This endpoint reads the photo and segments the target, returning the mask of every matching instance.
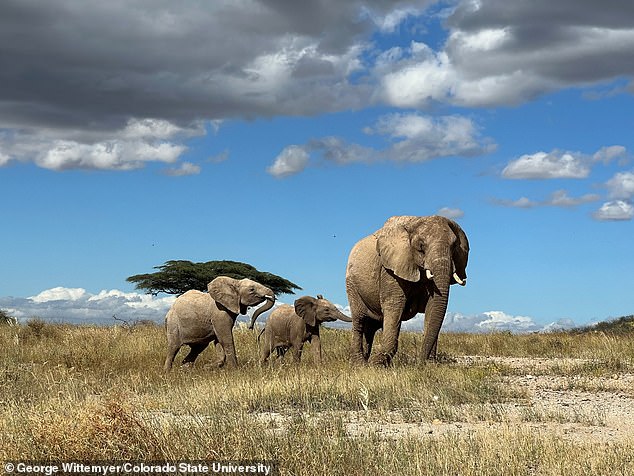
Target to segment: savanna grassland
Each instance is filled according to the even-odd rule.
[[[257,335],[243,328],[235,329],[239,369],[216,369],[214,349],[204,351],[194,369],[162,373],[166,344],[162,326],[96,327],[50,324],[35,320],[19,326],[0,326],[0,461],[110,461],[257,460],[276,461],[279,474],[306,475],[427,474],[468,475],[592,475],[634,474],[634,334],[601,332],[534,334],[440,334],[441,363],[423,364],[419,352],[422,334],[404,333],[392,368],[359,367],[348,362],[349,333],[344,330],[322,329],[324,364],[314,365],[309,344],[305,347],[302,365],[295,367],[288,356],[262,368],[257,364]]]

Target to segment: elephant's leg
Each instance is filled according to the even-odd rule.
[[[209,343],[207,341],[206,343],[190,344],[190,351],[187,356],[183,360],[182,365],[184,366],[193,365],[196,359],[200,353],[206,349]]]
[[[170,345],[168,346],[168,350],[166,358],[164,365],[164,370],[165,372],[169,372],[171,370],[173,362],[180,348],[180,345],[177,345],[173,344],[175,345]]]
[[[346,283],[347,290],[350,306],[352,322],[352,334],[350,356],[351,361],[355,363],[365,363],[367,359],[364,354],[363,347],[364,324],[367,318],[365,307],[362,303],[363,302],[357,291],[348,283]]]
[[[224,366],[226,362],[226,354],[221,344],[217,342],[215,344],[214,343],[216,352],[218,358],[216,362],[216,366],[220,368]]]
[[[436,360],[437,345],[438,339],[436,339],[431,349],[430,356],[429,354],[428,360]],[[425,315],[425,328],[426,330],[429,324],[427,320],[427,315]]]
[[[234,341],[232,332],[234,323],[234,320],[229,314],[223,313],[214,317],[213,323],[218,343],[221,345],[225,355],[222,362],[226,359],[227,364],[233,368],[237,367],[237,360]]]
[[[314,347],[314,359],[315,363],[320,364],[321,364],[322,360],[322,350],[320,337],[317,333],[311,337],[311,346]]]
[[[260,350],[260,363],[263,364],[267,361],[272,351],[273,350],[269,334],[265,329],[263,345]],[[278,353],[279,355],[279,350]]]
[[[373,355],[370,360],[373,364],[388,366],[398,349],[398,345],[401,323],[401,318],[405,304],[404,294],[399,296],[395,296],[387,302],[383,304],[384,319],[383,320],[383,330],[381,338],[381,352]]]
[[[301,360],[302,351],[304,342],[302,342],[296,345],[293,345],[293,359],[295,364],[299,364]]]
[[[371,352],[375,336],[376,333],[381,326],[381,322],[370,318],[366,318],[364,328],[364,335],[365,343],[364,354],[364,358],[366,361],[369,359]]]

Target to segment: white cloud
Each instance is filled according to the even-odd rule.
[[[593,216],[596,220],[603,221],[626,221],[634,218],[634,207],[632,204],[622,200],[615,200],[603,204],[600,209],[594,212]]]
[[[482,138],[476,125],[468,118],[460,116],[447,116],[435,117],[425,116],[413,113],[383,115],[372,128],[367,128],[366,132],[388,136],[392,143],[390,147],[382,152],[384,158],[395,161],[418,162],[442,157],[457,156],[467,157],[481,155],[490,152],[496,148],[490,139]]]
[[[593,85],[614,80],[621,76],[631,76],[634,71],[631,64],[634,41],[634,28],[631,23],[606,12],[591,2],[583,4],[562,1],[554,3],[545,1],[523,3],[495,0],[469,1],[460,1],[444,23],[449,29],[448,39],[440,50],[434,51],[426,45],[412,44],[390,58],[383,57],[376,63],[374,72],[379,84],[377,96],[390,105],[411,108],[425,107],[434,102],[441,102],[470,107],[485,107],[519,104],[542,94],[568,87]]]
[[[542,201],[535,201],[525,197],[515,200],[494,199],[492,202],[497,205],[509,207],[522,208],[526,209],[531,208],[545,206],[564,207],[566,208],[573,207],[599,200],[600,196],[596,194],[588,194],[578,197],[570,197],[566,190],[557,190],[550,195],[550,197]]]
[[[621,172],[612,177],[606,184],[608,188],[610,198],[617,199],[629,199],[634,197],[634,172]]]
[[[165,170],[165,174],[171,176],[182,176],[195,175],[201,173],[201,166],[197,165],[187,161],[180,163],[178,167],[173,168],[169,168]]]
[[[603,147],[593,155],[593,160],[603,162],[604,164],[608,164],[616,159],[626,159],[628,156],[626,148],[623,146],[617,145],[609,146]]]
[[[458,332],[481,333],[501,331],[508,331],[520,333],[527,332],[545,332],[560,329],[567,329],[575,327],[574,321],[564,318],[552,323],[545,325],[540,325],[532,318],[528,316],[512,315],[502,311],[488,311],[478,314],[469,315],[448,311],[443,322],[442,329],[443,332]],[[402,329],[412,331],[422,331],[424,327],[424,315],[419,313],[416,317],[403,323]]]
[[[0,308],[22,321],[34,317],[60,322],[83,323],[114,324],[113,314],[120,319],[130,322],[146,319],[161,323],[176,297],[172,295],[161,297],[118,290],[102,290],[94,295],[82,288],[56,287],[27,298],[0,297]],[[501,311],[488,311],[480,314],[466,315],[461,313],[447,312],[442,329],[446,332],[484,332],[506,330],[517,332],[547,331],[559,328],[572,328],[575,324],[569,319],[562,319],[544,326],[537,324],[531,317],[511,315]],[[403,330],[422,331],[424,316],[420,314],[402,324]],[[272,309],[263,314],[258,321],[259,326],[264,325],[271,311],[285,303],[278,299]],[[350,316],[350,306],[333,303],[336,307],[346,315]],[[247,316],[239,316],[240,322],[247,322],[256,308],[250,308]],[[350,324],[338,321],[330,326],[350,328]]]
[[[309,159],[309,155],[303,147],[296,145],[286,146],[276,158],[273,164],[267,168],[267,172],[275,177],[280,178],[286,177],[303,171],[307,167]]]
[[[591,203],[600,199],[599,195],[595,194],[586,194],[580,197],[574,198],[569,196],[565,190],[560,190],[553,192],[549,199],[541,203],[541,205],[547,206],[568,207],[572,207],[587,203]]]
[[[458,208],[442,207],[437,213],[438,215],[443,216],[450,219],[459,219],[463,217],[464,215],[464,211]]]
[[[532,318],[525,316],[513,316],[500,311],[489,311],[482,314],[487,318],[475,324],[479,328],[488,331],[494,331],[509,330],[519,332],[527,332],[537,330],[537,327]]]
[[[553,151],[549,153],[541,152],[522,156],[518,159],[511,161],[504,169],[502,173],[502,177],[513,179],[540,179],[573,178],[578,179],[587,177],[590,173],[590,169],[583,157],[579,154],[568,152]]]
[[[0,167],[2,167],[8,164],[12,159],[10,156],[0,151]]]
[[[349,142],[341,138],[331,136],[313,140],[302,146],[297,145],[287,146],[275,160],[274,164],[267,169],[270,174],[279,177],[284,177],[303,171],[309,164],[311,153],[321,157],[326,161],[342,165],[358,162],[367,163],[381,161],[410,162],[421,162],[446,157],[470,157],[485,154],[495,149],[495,145],[490,139],[482,137],[477,126],[470,119],[459,116],[448,116],[434,117],[410,113],[405,114],[391,114],[380,117],[372,127],[365,127],[364,132],[368,134],[377,134],[385,137],[387,147],[383,149],[376,149]]]
[[[131,120],[121,129],[108,132],[85,132],[77,131],[71,132],[52,129],[42,129],[37,133],[22,131],[11,134],[0,135],[0,149],[8,159],[0,162],[0,166],[5,165],[10,160],[25,162],[31,161],[43,168],[58,171],[75,169],[116,170],[121,171],[139,169],[151,162],[170,164],[176,163],[188,148],[180,142],[189,137],[206,133],[198,123],[188,128],[179,127],[164,120],[149,119],[139,120]]]
[[[186,149],[185,146],[168,143],[151,144],[144,142],[134,141],[130,142],[115,140],[90,144],[84,144],[73,141],[60,140],[52,143],[50,148],[36,158],[35,163],[41,167],[58,171],[72,169],[125,170],[141,168],[146,162],[153,161],[171,163],[175,162]]]
[[[35,296],[30,297],[29,299],[37,303],[43,303],[53,301],[76,301],[86,296],[86,290],[82,288],[72,288],[56,287],[43,291]]]
[[[492,201],[494,204],[507,207],[518,208],[523,208],[527,209],[532,208],[539,206],[539,202],[533,201],[526,197],[522,197],[516,200],[494,199]]]
[[[204,126],[199,122],[188,128],[181,127],[164,119],[146,118],[144,119],[129,119],[125,127],[120,134],[122,138],[134,140],[145,139],[155,140],[158,139],[169,139],[179,136],[204,135]]]
[[[96,294],[91,293],[82,288],[54,287],[29,298],[0,298],[0,308],[6,308],[11,309],[11,315],[21,320],[37,317],[47,320],[76,323],[94,323],[103,324],[114,323],[113,315],[129,322],[146,319],[161,323],[167,311],[175,299],[175,296],[160,297],[132,292],[128,293],[117,290],[103,290]]]

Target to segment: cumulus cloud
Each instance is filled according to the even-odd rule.
[[[634,197],[634,172],[623,172],[615,174],[606,184],[610,198],[619,199],[629,199]]]
[[[634,207],[631,203],[621,200],[616,200],[614,201],[610,201],[603,204],[600,209],[593,213],[593,217],[597,220],[602,221],[626,221],[634,218]]]
[[[308,164],[309,159],[309,155],[303,146],[291,145],[285,148],[276,158],[273,164],[266,169],[268,173],[278,178],[281,178],[296,174],[304,170]]]
[[[84,133],[76,130],[73,134],[54,129],[41,129],[36,132],[27,130],[10,133],[0,133],[0,148],[12,160],[23,162],[30,161],[43,168],[58,171],[73,169],[119,170],[131,170],[141,168],[152,162],[167,164],[176,163],[187,149],[180,141],[193,136],[204,134],[204,129],[198,124],[194,124],[189,127],[180,127],[166,121],[151,119],[130,119],[123,128],[113,131]],[[61,139],[65,135],[72,139]]]
[[[586,2],[537,0],[529,3],[488,0],[475,1],[462,0],[444,22],[449,31],[447,40],[442,49],[435,51],[425,44],[413,42],[407,47],[394,49],[381,56],[375,67],[379,85],[377,93],[385,103],[400,107],[425,107],[434,102],[444,102],[462,106],[494,106],[518,104],[545,93],[566,87],[598,84],[633,74],[634,25],[621,7]]]
[[[176,297],[172,295],[161,297],[133,292],[124,292],[116,289],[110,290],[102,290],[95,294],[89,292],[82,288],[55,287],[26,298],[0,297],[0,309],[8,310],[8,314],[23,322],[35,317],[56,322],[66,322],[78,324],[115,324],[113,316],[131,323],[140,320],[149,320],[161,323]],[[238,317],[240,321],[247,322],[258,307],[249,308],[247,315]],[[260,321],[264,322],[272,310],[262,313]],[[279,300],[272,309],[283,304]]]
[[[575,327],[575,323],[571,319],[563,318],[546,325],[537,324],[534,319],[528,316],[512,315],[502,311],[489,311],[478,314],[470,315],[448,311],[443,322],[442,329],[443,332],[458,332],[481,333],[491,332],[508,331],[519,333],[526,332],[546,332],[556,330],[569,329]],[[420,314],[414,318],[403,323],[403,330],[420,331],[423,329],[424,315]]]
[[[544,152],[540,152],[524,155],[517,159],[513,160],[506,166],[502,172],[503,178],[516,179],[544,179],[567,178],[579,179],[587,177],[590,172],[590,167],[581,155],[569,152],[554,151],[549,153]]]
[[[593,160],[597,162],[599,161],[605,163],[603,164],[608,164],[618,159],[623,163],[629,159],[629,155],[625,147],[618,145],[603,147],[593,155]]]
[[[634,197],[634,172],[619,172],[604,184],[608,190],[608,195],[612,200],[605,203],[597,210],[592,214],[593,218],[599,221],[626,221],[634,219],[634,207],[631,202]]]
[[[434,117],[413,113],[383,115],[373,126],[364,128],[364,133],[382,136],[388,145],[383,149],[376,149],[349,142],[339,137],[328,137],[313,139],[304,145],[292,145],[284,149],[267,171],[277,177],[283,177],[298,173],[306,169],[310,164],[311,159],[321,158],[324,162],[342,165],[358,162],[367,163],[381,161],[408,162],[421,162],[450,156],[471,157],[485,154],[495,150],[495,145],[492,140],[481,135],[478,127],[470,119],[459,116],[448,116]]]
[[[10,315],[22,322],[34,317],[57,322],[65,322],[79,324],[114,324],[113,315],[120,319],[130,322],[141,320],[150,320],[161,323],[176,297],[172,296],[161,297],[118,290],[102,290],[95,294],[81,288],[54,287],[27,298],[0,297],[0,309],[6,310]],[[564,318],[544,326],[538,324],[530,317],[513,315],[500,311],[488,311],[480,314],[470,315],[452,312],[447,312],[442,329],[447,332],[485,332],[507,330],[515,332],[527,332],[557,330],[575,327],[573,320]],[[414,318],[403,323],[402,329],[412,331],[422,331],[424,316],[420,314]],[[272,309],[262,314],[258,320],[259,325],[263,325],[270,314],[274,309],[284,304],[283,300],[278,300]],[[350,328],[350,324],[339,321],[328,323],[328,327]],[[239,316],[239,321],[247,323],[257,308],[250,308],[246,316]],[[351,316],[349,305],[334,304],[346,316]]]
[[[160,297],[132,292],[126,293],[119,290],[103,290],[96,294],[91,293],[82,288],[55,287],[41,292],[37,295],[25,298],[4,297],[0,298],[0,308],[7,309],[11,315],[22,321],[33,317],[62,322],[94,324],[114,324],[113,315],[129,322],[146,319],[161,322],[175,298],[174,296]]]
[[[43,291],[36,295],[29,298],[31,300],[36,303],[44,303],[52,301],[76,301],[82,298],[87,294],[84,288],[72,288],[56,287]]]
[[[0,2],[0,43],[4,46],[0,62],[0,159],[0,166],[24,160],[55,170],[82,168],[131,171],[151,161],[174,164],[184,152],[184,138],[173,139],[175,131],[195,123],[216,126],[226,119],[295,115],[302,116],[385,105],[406,108],[423,108],[437,102],[463,106],[490,106],[516,104],[555,89],[599,84],[634,75],[634,27],[629,4],[539,0],[531,2],[506,2],[502,0],[458,1],[442,13],[447,34],[446,43],[438,48],[416,41],[404,46],[386,47],[374,37],[389,39],[409,18],[438,15],[432,0],[376,0],[277,2],[254,0],[243,2],[215,2],[139,0],[131,10],[124,1],[60,0],[43,5],[15,0]],[[438,147],[403,136],[393,160],[421,161],[458,148],[461,155],[481,149],[482,144],[464,142],[471,132],[462,130],[466,136],[451,138],[441,134]],[[350,149],[324,144],[322,150],[347,153]],[[358,155],[345,153],[339,157],[348,161]],[[618,151],[606,151],[605,160]]]

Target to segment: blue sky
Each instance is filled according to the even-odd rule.
[[[457,220],[470,237],[469,285],[452,291],[446,328],[538,330],[554,323],[579,325],[633,313],[634,299],[629,279],[633,265],[634,129],[634,7],[618,2],[398,1],[305,1],[182,2],[178,8],[168,1],[57,2],[5,1],[0,7],[0,134],[0,306],[21,318],[33,316],[81,321],[109,318],[112,314],[161,320],[172,298],[140,296],[125,279],[173,259],[200,261],[232,258],[288,278],[302,287],[301,294],[322,294],[343,307],[347,305],[344,280],[347,255],[354,242],[379,228],[389,216],[445,214]]]

